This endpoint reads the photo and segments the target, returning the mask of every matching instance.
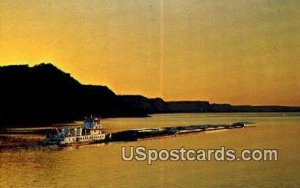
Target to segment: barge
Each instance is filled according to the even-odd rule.
[[[182,134],[188,134],[201,132],[205,132],[222,130],[231,129],[244,128],[247,123],[245,122],[236,122],[238,123],[229,124],[211,125],[213,124],[202,125],[180,126],[174,127],[152,128],[148,128],[134,129],[128,130],[112,133],[107,134],[106,139],[107,142],[116,141],[136,141],[142,139],[157,137],[170,136],[174,136]]]

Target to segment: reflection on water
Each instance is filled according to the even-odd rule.
[[[149,118],[119,118],[102,120],[104,125],[109,131],[115,131],[140,127],[159,127],[181,125],[188,125],[212,123],[231,123],[237,121],[246,121],[259,123],[256,128],[237,129],[207,134],[196,134],[134,142],[121,143],[83,147],[79,149],[69,148],[61,150],[27,150],[12,152],[0,152],[0,187],[8,187],[13,186],[22,187],[56,187],[159,187],[163,186],[170,187],[267,187],[300,187],[300,156],[299,152],[300,144],[300,113],[260,113],[212,114],[175,114],[155,115]],[[148,166],[146,162],[125,162],[121,160],[121,148],[123,146],[144,146],[148,148],[169,149],[181,147],[199,149],[219,148],[223,146],[234,149],[239,151],[244,148],[251,149],[267,149],[271,148],[278,149],[279,155],[279,161],[253,162],[236,162],[198,161],[190,162],[158,161]]]

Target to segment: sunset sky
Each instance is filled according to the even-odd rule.
[[[63,0],[0,0],[0,65],[19,64],[35,65],[41,62],[50,62],[71,75],[82,83],[91,84],[106,85],[118,94],[140,94],[150,97],[161,97],[167,100],[208,100],[215,103],[285,105],[300,105],[300,0],[294,0]]]

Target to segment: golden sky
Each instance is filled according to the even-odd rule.
[[[51,62],[77,79],[84,84],[93,84],[106,85],[119,94],[140,94],[150,97],[162,97],[166,100],[206,100],[217,103],[248,104],[255,104],[300,105],[300,0],[294,0],[62,0],[0,0],[0,65],[17,64],[28,64],[32,65],[42,62]]]

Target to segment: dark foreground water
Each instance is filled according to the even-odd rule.
[[[118,143],[106,145],[86,146],[81,148],[22,150],[0,152],[0,187],[163,187],[283,187],[300,187],[300,113],[241,113],[239,114],[175,114],[155,115],[149,118],[119,118],[102,120],[104,127],[111,131],[115,131],[141,127],[158,127],[180,125],[189,125],[209,123],[231,123],[237,121],[248,121],[257,123],[257,127],[231,130],[209,133],[203,133],[134,142]],[[279,161],[157,161],[150,165],[143,161],[136,161],[126,162],[121,159],[121,146],[144,146],[150,149],[178,149],[183,146],[190,149],[217,149],[222,146],[240,151],[244,149],[278,149]]]

